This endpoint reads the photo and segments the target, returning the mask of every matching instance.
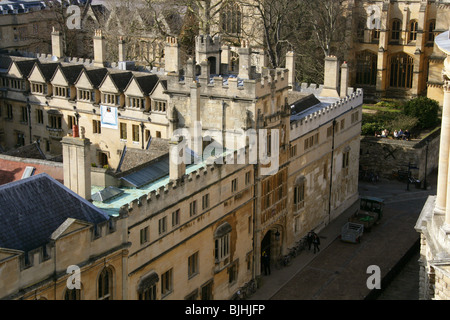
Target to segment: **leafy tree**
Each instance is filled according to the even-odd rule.
[[[425,97],[418,97],[405,103],[403,110],[404,114],[408,116],[414,117],[418,119],[418,128],[421,129],[430,128],[438,124],[438,120],[439,106],[438,102],[432,99]]]

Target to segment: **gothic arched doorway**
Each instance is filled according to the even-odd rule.
[[[267,231],[267,232],[261,242],[261,254],[262,256],[265,251],[267,253],[269,257],[271,262],[274,263],[280,255],[281,254],[282,244],[281,246],[282,242],[281,240],[282,236],[280,232],[281,228],[282,227],[274,227]]]

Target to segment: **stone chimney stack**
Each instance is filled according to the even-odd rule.
[[[193,81],[190,87],[190,105],[191,113],[190,111],[191,118],[191,122],[190,127],[191,131],[192,143],[193,148],[191,149],[199,156],[201,156],[203,151],[202,134],[201,123],[200,104],[201,100],[200,93],[200,85],[197,81]]]
[[[210,79],[210,65],[207,59],[200,62],[200,70],[201,72],[199,77],[199,81],[202,83],[208,84]]]
[[[171,181],[180,179],[185,175],[186,171],[186,159],[187,155],[185,145],[186,147],[186,142],[182,142],[183,138],[179,137],[175,137],[170,141],[169,158],[169,177]]]
[[[119,61],[126,61],[126,49],[125,40],[124,40],[122,35],[121,37],[120,35],[118,44],[119,50],[118,48]]]
[[[339,62],[336,56],[327,56],[325,59],[324,82],[324,86],[322,91],[321,96],[326,97],[333,97],[340,98],[339,91]]]
[[[238,50],[239,58],[239,72],[238,77],[242,79],[250,79],[251,75],[251,49],[248,40],[244,40],[241,42],[241,46]]]
[[[176,37],[167,37],[166,40],[164,56],[165,56],[165,71],[168,72],[174,72],[179,73],[180,63],[179,45]]]
[[[91,201],[91,173],[90,150],[90,140],[86,138],[82,138],[66,136],[62,139],[63,155],[64,185],[79,195],[87,200]]]
[[[194,62],[190,56],[186,63],[185,72],[185,79],[186,83],[191,83],[195,77],[194,64]]]
[[[288,85],[292,88],[288,89],[291,91],[295,88],[295,77],[296,73],[295,60],[295,54],[293,51],[289,51],[286,55],[286,69],[290,70],[289,71]]]
[[[341,76],[340,91],[340,95],[342,99],[348,95],[349,81],[349,70],[347,62],[344,62],[341,66]]]
[[[53,27],[53,30],[51,34],[52,48],[52,55],[54,60],[61,60],[64,56],[64,49],[62,33],[60,31],[56,31],[55,27]]]
[[[221,48],[221,60],[220,73],[223,74],[228,74],[228,72],[230,69],[231,53],[230,46],[227,45],[223,45]]]
[[[94,49],[94,66],[97,67],[103,67],[105,66],[106,54],[106,42],[101,29],[96,29],[94,33],[93,41]]]

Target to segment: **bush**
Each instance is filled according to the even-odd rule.
[[[379,111],[372,114],[363,114],[362,125],[361,131],[362,135],[374,135],[376,132],[381,133],[382,130],[388,128],[387,125],[393,121],[398,117],[398,113],[383,111]]]
[[[383,130],[380,126],[379,123],[373,122],[369,123],[364,123],[361,128],[361,134],[364,135],[368,135],[368,136],[376,134],[374,133],[376,132],[380,132]]]
[[[406,130],[411,131],[415,128],[419,122],[419,119],[404,114],[400,114],[394,119],[393,119],[386,124],[386,129],[390,130],[392,133],[394,130],[398,130],[402,129],[404,131]]]
[[[439,106],[438,102],[432,99],[425,97],[419,97],[409,101],[405,103],[403,110],[404,114],[408,116],[413,117],[418,119],[418,123],[417,125],[418,129],[425,129],[433,127],[438,124],[438,118]]]
[[[385,99],[381,101],[377,103],[376,102],[376,106],[384,107],[390,109],[402,109],[403,105],[403,104],[401,101],[392,99]]]

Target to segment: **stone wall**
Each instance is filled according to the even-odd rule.
[[[440,136],[440,128],[421,140],[408,141],[371,137],[361,137],[360,164],[360,169],[376,172],[382,178],[391,178],[393,172],[400,170],[408,170],[408,163],[418,168],[411,170],[412,176],[422,181],[425,179],[425,166],[428,175],[438,167]],[[428,153],[427,150],[427,140],[428,142]]]

